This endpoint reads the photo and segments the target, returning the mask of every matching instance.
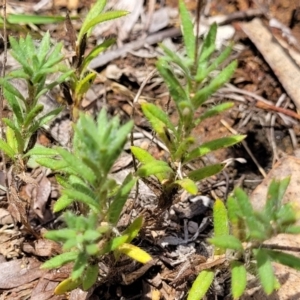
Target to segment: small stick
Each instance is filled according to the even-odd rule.
[[[255,105],[256,107],[261,108],[267,110],[271,110],[276,112],[285,114],[286,115],[300,120],[300,115],[293,111],[289,109],[287,109],[270,104],[268,104],[264,102],[257,100],[256,104]]]
[[[242,143],[242,144],[245,149],[257,167],[260,172],[263,175],[264,179],[267,175],[266,173],[260,165],[252,153],[246,142],[244,140],[240,142]],[[221,122],[228,130],[234,134],[238,134],[238,132],[231,127],[230,126],[225,120],[221,119]]]

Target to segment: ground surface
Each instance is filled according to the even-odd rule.
[[[244,158],[246,163],[234,162],[222,173],[202,182],[199,186],[202,195],[214,200],[217,196],[222,199],[238,184],[250,193],[262,182],[265,173],[269,173],[278,159],[287,155],[296,156],[300,135],[298,117],[291,114],[300,108],[294,89],[289,86],[298,75],[294,73],[288,79],[289,69],[285,70],[275,64],[290,55],[294,58],[292,62],[297,67],[300,45],[300,8],[294,0],[279,1],[213,0],[204,5],[203,22],[208,22],[213,17],[226,16],[220,27],[220,48],[231,40],[236,41],[231,59],[238,59],[238,67],[230,83],[223,88],[210,99],[208,106],[230,99],[235,102],[234,108],[220,116],[208,120],[193,132],[199,143],[228,135],[229,131],[220,120],[225,120],[231,128],[247,136],[246,142],[249,152],[241,145],[209,155],[206,159],[210,162],[220,162],[230,158]],[[173,205],[166,214],[156,214],[157,197],[149,187],[141,185],[139,201],[128,200],[120,224],[125,227],[133,217],[142,214],[146,223],[136,243],[155,257],[155,262],[143,268],[129,259],[112,266],[109,258],[100,263],[102,281],[89,294],[77,290],[66,296],[53,296],[52,292],[57,283],[68,276],[69,268],[65,267],[60,270],[47,272],[39,269],[40,264],[50,256],[61,251],[59,246],[23,232],[21,224],[13,225],[4,192],[0,201],[0,269],[5,275],[0,277],[0,299],[161,299],[185,299],[189,288],[198,273],[211,262],[220,270],[208,297],[212,299],[230,299],[230,285],[228,272],[222,263],[211,259],[211,250],[205,241],[212,231],[211,210],[201,210],[193,216],[188,216],[188,211],[194,211],[189,198],[182,196],[181,202]],[[178,28],[179,22],[176,0],[162,1],[146,1],[140,5],[132,5],[131,1],[108,1],[111,6],[136,11],[137,21],[130,17],[107,26],[96,28],[88,48],[105,36],[116,36],[118,45],[91,64],[99,73],[92,90],[88,92],[82,108],[95,114],[105,105],[111,115],[119,115],[123,122],[131,118],[133,99],[147,76],[155,67],[155,62],[160,53],[157,43],[162,41],[175,51],[182,51],[182,39],[180,34],[168,34],[168,28]],[[65,14],[67,8],[71,11],[71,15],[83,18],[91,1],[57,0],[40,8],[35,1],[9,1],[8,13],[34,13],[34,7],[37,14]],[[51,207],[59,194],[53,175],[40,175],[39,170],[32,170],[28,176],[39,180],[40,189],[50,189],[44,212],[40,215],[34,210],[30,211],[32,228],[37,233],[55,226],[55,221],[51,219]],[[167,155],[159,143],[154,140],[150,129],[138,106],[134,115],[135,127],[135,144],[147,148],[157,157],[163,157]],[[69,139],[69,114],[67,108],[65,113],[53,122],[48,132],[40,132],[38,142],[50,146],[54,143],[67,144]],[[20,26],[9,25],[9,34],[17,36],[31,31],[38,39],[49,29],[53,40],[62,40],[69,47],[63,23],[37,26]],[[156,74],[147,81],[140,98],[166,108],[169,97],[165,86]],[[269,52],[267,39],[259,40],[255,34],[263,36],[263,26],[269,27],[274,43],[281,43],[285,49],[284,54]],[[114,171],[115,178],[125,178],[122,173],[132,169],[131,156],[125,151]],[[191,241],[183,242],[185,222],[190,239],[198,229],[198,236]],[[197,1],[186,1],[190,11],[194,14]],[[24,183],[23,192],[30,198],[30,184]],[[176,120],[172,103],[167,107],[172,119]],[[271,27],[269,22],[273,18],[280,22]],[[151,4],[156,12],[151,21]],[[80,21],[74,21],[75,28],[80,29]],[[252,23],[253,17],[263,23]],[[119,49],[123,50],[122,55],[115,55]],[[149,37],[154,37],[155,42],[151,44]],[[60,95],[53,93],[53,99]],[[282,108],[280,112],[276,106]],[[253,161],[251,154],[257,161]]]

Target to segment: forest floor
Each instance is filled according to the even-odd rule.
[[[209,155],[206,159],[211,163],[221,162],[230,158],[243,158],[245,162],[235,160],[225,171],[200,183],[198,190],[212,201],[217,198],[225,199],[235,186],[240,186],[250,195],[254,205],[264,200],[265,188],[274,176],[291,175],[298,178],[300,129],[299,125],[300,95],[300,9],[295,0],[252,1],[248,0],[209,0],[203,6],[200,30],[207,28],[214,21],[219,23],[218,46],[220,50],[233,40],[235,44],[230,59],[238,59],[238,67],[231,81],[218,91],[207,103],[212,106],[226,100],[234,100],[234,107],[221,115],[207,120],[193,131],[198,143],[229,135],[231,129],[247,136],[245,143]],[[142,214],[145,219],[145,224],[136,242],[155,258],[155,262],[143,268],[130,260],[116,265],[106,272],[107,276],[88,293],[77,289],[67,295],[53,296],[53,290],[58,283],[69,276],[70,266],[64,267],[57,271],[46,271],[39,268],[43,261],[62,250],[44,240],[24,233],[21,224],[12,222],[5,193],[0,192],[0,299],[127,299],[186,299],[187,292],[200,270],[212,265],[218,269],[217,276],[209,292],[208,299],[230,299],[230,274],[222,263],[212,259],[211,247],[204,240],[212,234],[211,210],[202,211],[192,217],[187,216],[192,204],[189,197],[182,196],[181,202],[174,203],[167,214],[162,216],[154,215],[157,197],[152,189],[141,184],[139,201],[128,200],[120,222],[125,227],[133,217]],[[177,0],[156,1],[128,0],[107,1],[110,7],[127,10],[131,12],[126,18],[97,27],[89,41],[88,50],[103,38],[115,36],[118,43],[93,61],[90,66],[98,72],[95,83],[84,99],[82,110],[97,114],[102,107],[106,107],[111,115],[119,115],[124,122],[133,117],[135,123],[134,144],[150,151],[157,158],[167,156],[166,152],[160,143],[153,135],[137,104],[133,115],[133,101],[143,82],[140,99],[154,103],[168,111],[173,121],[177,118],[165,86],[157,73],[147,79],[148,74],[154,70],[157,59],[162,53],[157,44],[162,42],[174,51],[180,52],[182,48]],[[92,0],[76,1],[72,0],[34,1],[14,1],[7,2],[7,14],[65,15],[67,8],[72,16],[80,16],[72,24],[78,30]],[[48,25],[18,24],[8,24],[8,34],[17,37],[30,32],[38,41],[48,29],[53,41],[63,41],[67,49],[70,45],[70,38],[65,32],[65,26],[62,22]],[[39,189],[51,186],[42,215],[32,209],[29,213],[32,227],[39,235],[43,230],[55,227],[55,220],[49,220],[50,211],[59,194],[53,174],[48,174]],[[70,113],[66,107],[60,118],[55,119],[48,132],[44,130],[38,133],[38,142],[49,147],[55,143],[66,145],[70,137]],[[294,271],[294,287],[283,293],[265,297],[256,289],[246,294],[245,299],[300,299],[300,275]],[[124,172],[132,171],[132,158],[127,147],[113,170],[115,178],[124,178]],[[48,106],[58,106],[61,102],[59,92],[53,92],[53,100]],[[197,0],[185,0],[189,9],[194,17]],[[290,187],[289,196],[297,197],[298,187],[296,183]],[[194,240],[185,240],[184,228],[188,228],[188,238],[198,234]],[[28,177],[37,178],[38,170],[29,170]],[[104,259],[99,268],[105,270],[110,263]],[[14,66],[13,60],[8,60],[8,70]],[[29,190],[24,182],[24,194]],[[1,184],[4,176],[2,171],[0,177]],[[300,239],[296,237],[298,248]]]

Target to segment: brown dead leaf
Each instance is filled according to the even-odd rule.
[[[55,300],[71,299],[69,296],[65,295],[53,295],[54,290],[59,283],[60,282],[68,277],[69,277],[70,273],[72,269],[72,264],[68,264],[64,266],[62,266],[59,270],[53,269],[55,270],[49,270],[40,278],[32,291],[30,300],[41,300],[39,299],[48,300],[48,299]],[[84,299],[86,298],[81,298]]]
[[[38,278],[43,276],[47,271],[40,269],[41,262],[40,262],[34,258],[25,258],[23,259],[13,260],[6,262],[0,264],[1,273],[0,280],[0,289],[6,290],[26,284]]]
[[[53,241],[44,239],[39,239],[37,240],[36,240],[32,243],[27,242],[22,244],[22,250],[27,253],[32,254],[43,257],[48,257],[61,253],[61,246],[57,243]]]

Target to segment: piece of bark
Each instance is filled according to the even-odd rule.
[[[276,40],[270,30],[264,25],[260,19],[256,18],[250,22],[246,23],[240,23],[241,28],[254,44],[260,52],[275,74],[287,93],[293,101],[297,108],[300,112],[300,91],[299,87],[300,77],[300,71],[298,66],[284,49],[280,45]]]

